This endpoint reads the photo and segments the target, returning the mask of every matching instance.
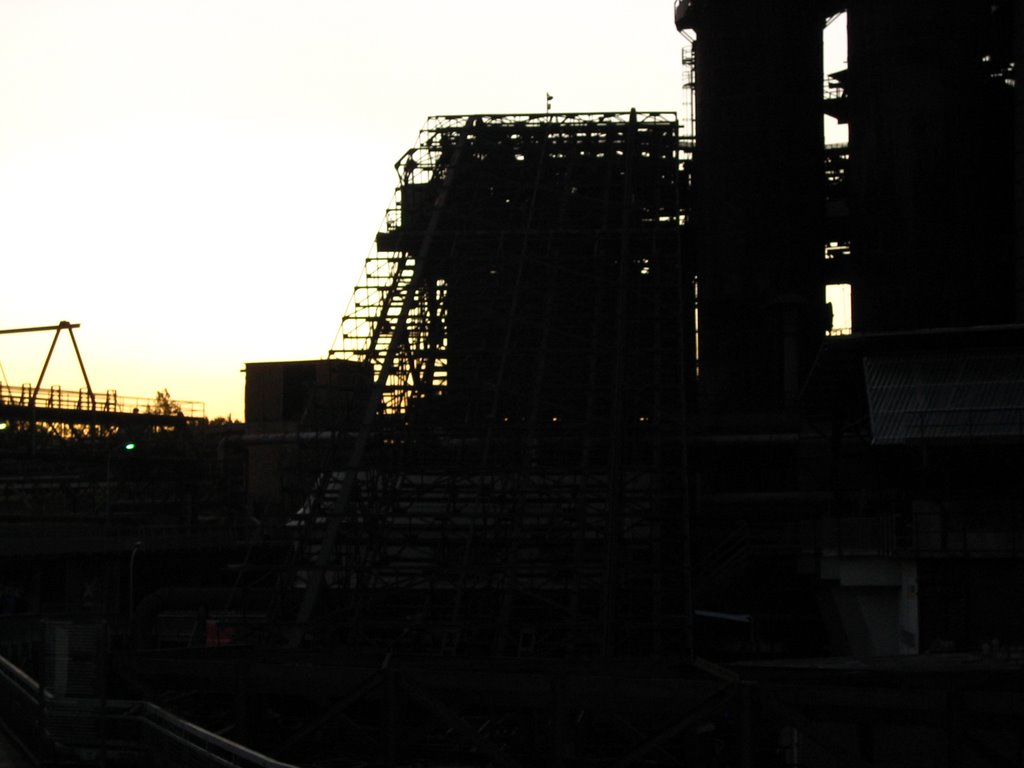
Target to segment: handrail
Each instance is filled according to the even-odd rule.
[[[95,411],[132,414],[162,414],[166,404],[155,398],[118,395],[115,390],[109,390],[102,394],[90,393],[82,389],[65,391],[58,385],[52,386],[48,389],[35,392],[31,385],[13,386],[0,383],[0,403],[13,406],[28,407],[33,406],[63,410],[86,411]],[[175,400],[174,403],[181,415],[187,418],[198,419],[205,418],[205,403],[197,401],[187,401]]]
[[[255,768],[297,768],[292,764],[278,761],[174,715],[156,705],[149,702],[140,702],[140,719],[142,723],[191,750],[197,755],[208,758],[218,765],[241,767],[251,766]]]
[[[169,738],[190,752],[189,765],[201,765],[226,766],[232,768],[297,768],[292,764],[279,761],[208,730],[175,715],[150,702],[145,701],[84,699],[56,697],[51,691],[43,689],[46,711],[51,709],[66,716],[78,716],[94,723],[99,717],[111,721],[136,722],[150,733],[140,732],[138,748],[146,747],[147,737]],[[0,682],[2,699],[11,704],[10,694],[14,693],[26,702],[20,711],[28,713],[33,708],[38,712],[41,708],[39,683],[7,658],[0,654]],[[61,734],[48,731],[43,735],[52,748],[61,741]],[[33,717],[33,722],[42,722],[42,718]]]
[[[30,694],[34,700],[38,692],[38,683],[30,676],[11,662],[5,656],[0,655],[0,676],[9,680],[18,689],[23,692]]]

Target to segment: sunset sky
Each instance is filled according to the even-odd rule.
[[[679,110],[681,97],[680,38],[672,26],[672,0],[525,0],[515,3],[450,0],[343,3],[338,0],[3,0],[0,6],[0,241],[6,289],[0,311],[0,329],[72,321],[94,390],[146,396],[165,388],[177,399],[206,401],[208,416],[242,416],[245,361],[324,358],[395,185],[394,163],[413,143],[427,116],[437,114],[543,112],[548,91],[555,111]],[[36,381],[52,335],[0,336],[0,361],[7,384]],[[76,389],[83,384],[66,337],[45,383]]]

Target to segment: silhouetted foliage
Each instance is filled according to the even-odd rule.
[[[178,414],[181,410],[180,404],[171,397],[166,387],[163,391],[157,391],[155,398],[155,403],[147,408],[147,412],[160,415],[172,416]]]

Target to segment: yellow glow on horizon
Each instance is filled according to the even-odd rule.
[[[73,321],[93,389],[147,397],[166,387],[174,398],[206,402],[208,416],[243,416],[243,363],[263,360],[324,358],[397,181],[393,168],[430,114],[543,112],[550,92],[554,111],[678,110],[680,103],[679,37],[672,23],[671,2],[652,0],[627,5],[607,0],[523,1],[515,7],[467,0],[352,5],[329,0],[208,0],[4,0],[0,10],[0,213],[0,242],[7,286],[0,329]],[[49,340],[0,340],[0,361],[10,384],[35,383]],[[79,386],[77,362],[54,361],[43,385]]]

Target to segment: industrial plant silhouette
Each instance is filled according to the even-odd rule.
[[[305,766],[1017,766],[1024,701],[1024,391],[1024,100],[1014,72],[1024,46],[1024,15],[1011,2],[690,2],[674,8],[683,54],[682,116],[654,112],[433,116],[395,166],[398,190],[325,360],[247,363],[245,423],[207,423],[198,404],[129,400],[110,392],[73,391],[34,386],[0,391],[1,713],[10,752],[46,764]],[[822,72],[822,27],[847,11],[849,69]],[[835,328],[828,287],[852,296],[852,328]],[[849,144],[825,145],[823,114],[849,125]],[[37,330],[75,338],[71,322]]]

